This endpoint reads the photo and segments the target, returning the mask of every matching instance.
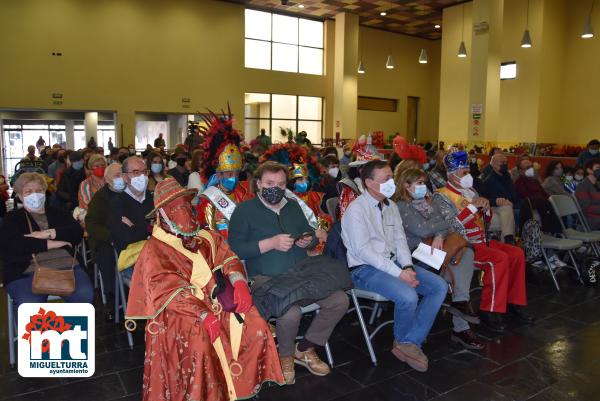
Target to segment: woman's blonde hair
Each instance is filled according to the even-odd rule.
[[[103,155],[97,154],[93,154],[89,159],[87,163],[87,167],[90,171],[92,168],[93,164],[100,160],[103,161],[105,166],[107,165],[106,160]]]
[[[400,162],[396,167],[394,171],[394,172],[395,181],[397,176],[399,178],[402,173],[406,170],[411,169],[418,169],[422,166],[417,162],[419,161],[412,159],[405,159]]]
[[[417,168],[411,168],[406,170],[405,170],[397,177],[395,177],[396,187],[396,191],[392,199],[395,203],[401,200],[408,202],[413,200],[412,196],[406,188],[406,184],[411,185],[415,182],[422,178],[426,180],[428,175],[422,170]]]
[[[48,189],[48,185],[43,175],[33,172],[27,172],[19,175],[19,176],[13,186],[13,190],[18,194],[21,195],[23,190],[24,186],[32,182],[37,182],[42,188],[45,193]]]

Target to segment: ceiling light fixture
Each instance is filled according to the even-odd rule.
[[[463,2],[462,9],[462,28],[461,41],[458,52],[457,56],[460,58],[465,58],[467,57],[467,53],[466,48],[464,41],[464,4]]]
[[[527,2],[527,9],[526,24],[526,28],[523,35],[521,42],[521,47],[524,48],[530,48],[532,47],[532,43],[529,30],[528,29],[529,6],[530,5],[529,0]]]
[[[302,9],[306,7],[302,4],[298,4],[298,8],[301,8]]]
[[[441,27],[441,25],[439,24],[435,24],[434,27],[434,29],[440,29]]]
[[[592,18],[592,14],[595,1],[596,0],[592,0],[592,4],[582,33],[580,37],[586,39],[593,38],[594,34],[591,20]]]

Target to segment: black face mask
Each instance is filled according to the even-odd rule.
[[[272,187],[268,188],[262,188],[261,193],[262,198],[267,202],[272,205],[276,205],[276,204],[280,203],[284,196],[285,190],[279,187]]]
[[[508,165],[506,164],[502,164],[500,167],[500,171],[503,175],[504,174],[508,173]]]
[[[594,175],[596,178],[596,179],[600,180],[600,169],[596,169],[595,171],[594,169]]]
[[[65,157],[59,157],[58,160],[60,163],[65,163]]]
[[[177,164],[177,165],[182,167],[185,166],[186,160],[187,159],[181,159],[181,158],[176,160]]]

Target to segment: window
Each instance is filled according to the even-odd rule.
[[[245,68],[252,68],[319,75],[323,75],[323,22],[246,9],[245,14]]]
[[[500,79],[503,80],[515,79],[517,75],[517,66],[515,61],[510,61],[512,62],[505,62],[501,63],[500,72]]]
[[[315,97],[275,94],[245,93],[245,117],[244,132],[246,140],[251,140],[257,137],[261,129],[265,129],[266,133],[271,136],[273,143],[287,142],[287,138],[281,135],[281,130],[291,129],[294,133],[306,131],[308,139],[314,144],[322,144],[322,132],[323,98]]]

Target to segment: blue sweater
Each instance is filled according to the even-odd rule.
[[[514,207],[518,207],[517,205],[518,199],[516,193],[515,188],[509,173],[504,175],[500,175],[493,170],[484,180],[481,190],[481,195],[487,198],[490,202],[491,206],[495,207],[497,206],[496,199],[501,198],[508,199],[513,203]]]

